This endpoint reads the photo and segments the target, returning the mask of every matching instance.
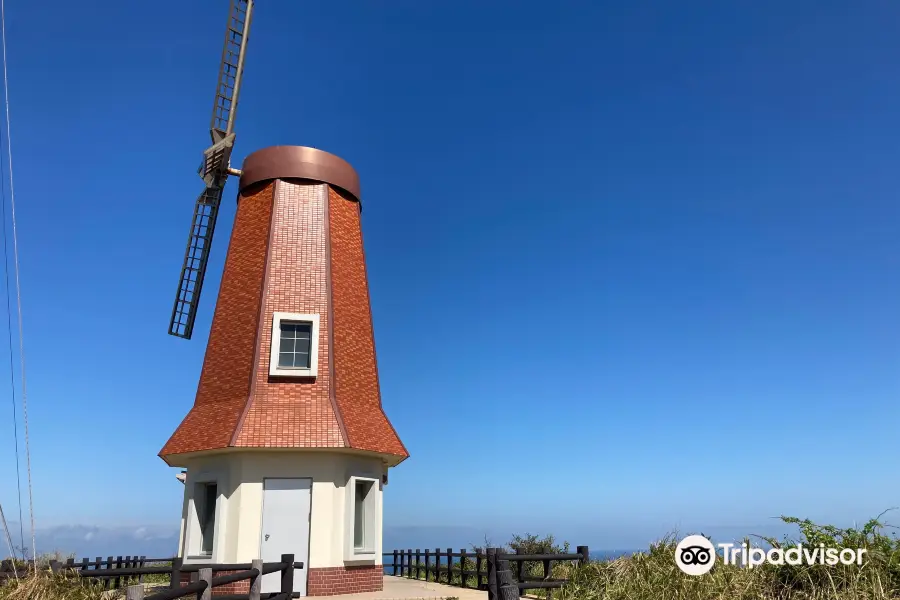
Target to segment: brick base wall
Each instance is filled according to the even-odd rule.
[[[250,590],[250,579],[214,587],[211,592],[213,596],[219,595],[240,594],[248,594]],[[190,583],[191,579],[192,573],[188,573],[182,572],[180,581],[182,587]],[[232,574],[239,571],[214,571],[213,577],[223,576]]]
[[[329,596],[333,595],[380,591],[383,589],[383,565],[365,565],[363,566],[312,568],[308,571],[307,596]]]

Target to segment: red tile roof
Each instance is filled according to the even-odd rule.
[[[382,409],[379,385],[358,201],[328,185],[279,180],[252,186],[241,193],[194,406],[159,454],[168,462],[178,462],[176,455],[231,447],[252,448],[348,448],[382,454],[393,465],[409,455]],[[314,381],[271,380],[268,370],[272,318],[275,311],[320,314],[318,375]]]

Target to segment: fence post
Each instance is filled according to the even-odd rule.
[[[404,576],[405,558],[405,554],[401,549],[398,553],[400,562],[399,574],[400,578]]]
[[[427,547],[424,551],[424,579],[426,582],[429,581],[429,574],[431,570],[430,562],[431,554],[430,550]]]
[[[143,600],[144,594],[144,590],[143,585],[137,584],[139,585],[131,585],[126,588],[126,600]]]
[[[421,570],[421,553],[420,549],[415,549],[415,573],[414,578],[418,580],[420,576]]]
[[[116,562],[115,569],[122,569],[122,556],[118,556]],[[121,582],[121,578],[116,575],[114,583],[114,589],[119,589]]]
[[[181,569],[183,565],[183,559],[179,557],[175,557],[172,562],[172,569],[170,579],[170,589],[181,587]]]
[[[579,560],[579,566],[585,566],[589,561],[589,550],[588,546],[577,546],[576,551],[582,556]]]
[[[524,561],[516,561],[517,564],[516,569],[516,577],[517,581],[521,583],[524,582],[524,577],[523,573],[524,569]],[[519,547],[515,549],[515,554],[519,555],[524,553],[523,549]],[[519,589],[519,597],[524,596],[525,590],[523,589]]]
[[[262,559],[254,559],[251,564],[251,568],[258,570],[259,574],[251,579],[250,581],[249,600],[260,600],[263,565],[264,564]]]
[[[398,565],[398,553],[397,549],[393,549],[393,575],[395,576],[397,575]]]
[[[482,571],[483,561],[483,553],[481,548],[476,548],[476,561],[475,565],[476,575],[476,584],[479,591],[482,587],[483,581]]]
[[[212,578],[212,568],[201,568],[198,572],[198,581],[203,581],[207,584],[201,591],[197,592],[197,600],[211,600],[212,590],[212,586],[211,582]]]
[[[497,549],[489,547],[486,550],[488,589],[488,600],[498,600],[497,569],[496,559]]]
[[[60,572],[60,565],[59,561],[55,560],[51,560],[49,564],[51,572],[56,573]]]
[[[441,552],[440,548],[436,548],[435,551],[436,560],[435,573],[435,582],[440,584],[441,570],[441,564],[440,566],[441,558]]]
[[[146,556],[142,555],[139,559],[137,563],[138,568],[144,568]],[[143,584],[143,579],[144,575],[140,574],[138,577],[138,582],[139,584]]]
[[[281,573],[281,588],[280,592],[283,594],[289,594],[288,599],[293,592],[294,582],[294,554],[281,554],[281,562],[285,565]]]
[[[460,584],[462,588],[466,588],[467,586],[466,576],[465,572],[466,568],[466,551],[463,547],[460,551]]]
[[[450,572],[452,561],[452,549],[448,548],[446,552],[446,560],[447,564],[446,568],[447,580],[447,585],[451,584],[450,583],[450,576],[451,578]]]
[[[410,578],[412,577],[412,563],[413,553],[411,548],[407,550],[407,577]]]
[[[545,559],[543,562],[543,578],[548,581],[551,577],[552,568],[550,560]],[[547,592],[547,596],[546,600],[552,600],[553,594],[553,589],[548,587]]]
[[[96,559],[96,563],[93,567],[94,571],[101,568],[101,557],[97,555]],[[93,577],[87,580],[97,585],[102,585],[102,579],[98,579]]]
[[[106,562],[106,569],[114,569],[114,563],[113,556],[109,556]],[[108,590],[112,582],[112,577],[104,577],[104,588]]]

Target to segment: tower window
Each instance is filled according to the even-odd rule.
[[[280,326],[280,339],[278,367],[284,369],[310,369],[310,342],[312,331],[312,322],[299,322],[281,321]]]
[[[282,377],[316,377],[317,369],[319,314],[307,314],[275,312],[273,317],[269,376]]]

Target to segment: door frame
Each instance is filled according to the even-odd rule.
[[[310,476],[293,477],[278,476],[274,477],[262,477],[262,490],[260,506],[258,554],[261,560],[264,560],[262,554],[262,546],[264,533],[265,485],[267,480],[309,480],[309,519],[307,531],[307,555],[304,559],[304,569],[306,572],[306,582],[305,589],[301,590],[303,597],[307,597],[308,591],[309,569],[309,556],[311,552],[312,510],[313,506],[312,499],[314,478]],[[297,558],[295,555],[295,562],[297,562]]]

